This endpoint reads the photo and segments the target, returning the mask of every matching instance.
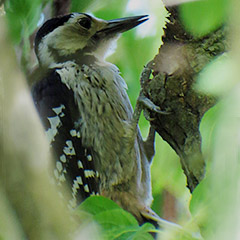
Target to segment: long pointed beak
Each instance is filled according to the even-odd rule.
[[[141,24],[149,19],[148,16],[149,15],[140,15],[142,16],[137,16],[131,17],[121,18],[107,21],[107,25],[102,29],[97,32],[98,33],[104,33],[107,35],[113,35],[127,31]]]

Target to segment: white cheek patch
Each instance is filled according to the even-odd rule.
[[[60,55],[65,56],[73,53],[80,49],[83,49],[87,43],[87,39],[83,39],[82,41],[79,40],[81,36],[80,35],[77,31],[70,31],[72,30],[68,24],[64,24],[64,25],[58,27],[54,30],[42,38],[42,39],[38,46],[38,56],[40,61],[42,65],[47,66],[48,66],[52,63],[57,62],[57,59],[55,59],[52,53],[51,49],[53,49]],[[69,35],[65,33],[69,31]]]
[[[113,54],[115,51],[117,47],[117,39],[118,39],[120,35],[114,38],[106,40],[99,44],[99,46],[94,52],[90,53],[98,59],[101,60],[105,60],[105,58]]]
[[[40,60],[40,61],[43,65],[48,66],[53,62],[55,62],[54,57],[52,55],[51,51],[50,51],[46,42],[47,42],[46,38],[43,38],[42,42],[39,44],[38,49],[38,56]]]

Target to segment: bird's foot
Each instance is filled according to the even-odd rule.
[[[142,105],[143,111],[146,107],[147,110],[150,110],[160,114],[164,114],[165,115],[170,114],[170,112],[161,110],[161,108],[153,103],[149,98],[144,95],[142,91],[141,91],[137,101]]]

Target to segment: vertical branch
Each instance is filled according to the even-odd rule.
[[[164,43],[152,63],[153,79],[149,79],[143,87],[143,91],[146,96],[163,110],[171,112],[171,114],[165,115],[152,112],[151,115],[154,119],[151,123],[160,135],[176,152],[179,155],[182,167],[187,178],[188,188],[192,192],[203,177],[205,172],[205,164],[201,150],[201,137],[199,129],[199,125],[202,117],[207,110],[215,104],[216,99],[210,96],[196,92],[194,86],[198,73],[216,56],[221,54],[226,50],[225,31],[224,26],[202,38],[195,38],[186,32],[180,21],[177,7],[172,7],[168,9],[171,13],[170,20],[165,31],[165,35],[163,39]]]
[[[27,85],[18,67],[15,54],[9,40],[6,36],[6,28],[2,18],[0,21],[0,30],[1,28],[0,41],[1,48],[0,55],[0,83],[1,89],[0,93],[1,107],[0,121],[3,125],[1,126],[0,147],[1,145],[0,154],[1,167],[0,178],[1,186],[9,204],[15,213],[20,224],[28,240],[29,239],[71,239],[69,234],[73,232],[76,226],[72,221],[69,213],[61,202],[49,177],[50,158],[48,146],[38,117],[35,111]]]
[[[70,10],[71,0],[54,0],[53,3],[53,16],[65,15],[65,14],[69,13]]]

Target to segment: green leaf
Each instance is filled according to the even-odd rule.
[[[153,240],[153,237],[148,233],[140,233],[137,231],[133,232],[128,232],[123,234],[119,237],[113,239],[120,240],[140,240],[138,239],[145,240]]]
[[[238,78],[234,78],[233,76],[235,72],[234,66],[235,68],[235,66],[231,59],[229,58],[228,54],[223,54],[218,57],[217,57],[206,66],[201,72],[198,77],[196,86],[198,90],[207,93],[218,96],[220,95],[220,96],[226,93],[238,83]]]
[[[6,2],[5,6],[6,14],[9,26],[11,36],[13,40],[16,44],[30,35],[36,29],[38,21],[39,20],[42,8],[42,1],[40,0],[30,1],[32,0],[21,0],[23,1],[15,0],[10,0]]]
[[[136,219],[129,213],[120,208],[121,209],[114,209],[101,212],[100,213],[95,215],[94,218],[103,228],[107,229],[112,227],[116,227],[118,228],[121,226],[129,226],[133,225],[134,226],[138,226],[138,223]]]
[[[81,203],[80,207],[77,209],[85,211],[93,215],[99,214],[99,213],[110,210],[115,209],[121,209],[119,205],[118,205],[113,201],[107,198],[100,196],[91,196]]]
[[[116,239],[120,240],[127,239],[131,240],[136,239],[153,239],[151,235],[148,232],[154,229],[155,229],[153,225],[149,224],[144,224],[141,228],[138,224],[138,223],[134,217],[129,213],[125,211],[122,209],[115,209],[109,211],[103,212],[95,216],[94,219],[95,220],[101,225],[105,239]]]
[[[216,126],[218,122],[218,119],[222,109],[222,103],[220,102],[219,101],[216,105],[211,108],[206,112],[201,120],[200,127],[200,131],[202,138],[202,151],[204,155],[208,156],[209,159],[212,156],[209,156],[214,143],[214,134],[216,130]]]
[[[192,197],[189,208],[192,214],[194,214],[200,209],[204,207],[207,201],[206,201],[208,189],[208,183],[205,178],[204,180],[201,181],[198,186],[197,186],[192,194]]]
[[[121,227],[109,229],[106,231],[105,232],[105,239],[109,239],[110,240],[114,239],[119,240],[127,240],[125,239],[132,240],[136,240],[140,239],[147,240],[153,240],[153,238],[147,231],[143,231],[142,228],[143,228],[145,224],[141,227],[137,226]],[[153,226],[152,227],[153,229]]]
[[[90,5],[95,1],[93,0],[80,0],[82,1],[76,0],[72,0],[71,3],[71,12],[85,12],[88,6]]]
[[[215,30],[223,24],[226,19],[228,10],[228,0],[205,0],[201,1],[196,1],[183,4],[179,6],[180,15],[182,22],[184,25],[186,30],[192,34],[197,37],[201,37]]]
[[[93,196],[88,198],[82,203],[78,209],[78,211],[84,211],[89,213],[92,215],[92,219],[94,220],[101,226],[104,239],[117,239],[119,240],[124,239],[135,240],[140,239],[144,239],[148,240],[153,239],[151,235],[148,232],[156,229],[152,224],[148,223],[145,224],[140,227],[135,217],[128,212],[124,210],[120,207],[113,201],[101,196]]]

